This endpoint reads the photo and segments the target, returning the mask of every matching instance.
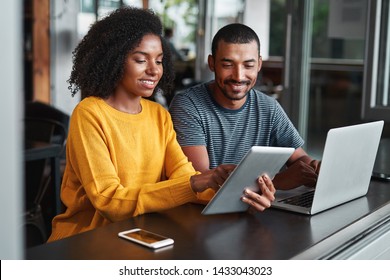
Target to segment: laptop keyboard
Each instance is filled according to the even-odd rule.
[[[294,205],[307,208],[310,207],[311,207],[313,201],[314,195],[314,190],[312,191],[306,192],[298,195],[281,200],[280,202],[287,204]]]

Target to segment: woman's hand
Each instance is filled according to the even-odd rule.
[[[202,192],[209,188],[213,188],[217,192],[221,186],[229,176],[236,166],[237,165],[231,164],[222,164],[217,167],[213,169],[205,171],[201,174],[196,175],[192,176],[190,180],[191,188],[196,192]]]
[[[276,190],[271,179],[267,175],[263,175],[258,178],[257,183],[259,188],[259,192],[256,192],[249,189],[245,189],[242,197],[242,201],[250,205],[252,210],[263,211],[271,206],[272,201],[274,201],[275,197],[274,195]]]

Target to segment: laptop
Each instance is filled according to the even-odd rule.
[[[275,147],[253,146],[247,153],[230,175],[218,191],[205,207],[202,212],[203,215],[228,213],[237,212],[245,212],[249,207],[249,205],[241,201],[244,189],[247,188],[258,192],[257,179],[260,175],[267,174],[271,179],[281,169],[295,150],[294,148],[282,147]]]
[[[327,136],[317,183],[315,188],[310,188],[302,186],[295,189],[286,191],[278,190],[274,201],[271,207],[305,214],[312,215],[339,205],[365,195],[368,191],[370,181],[378,148],[383,128],[384,122],[381,121],[367,123],[337,128],[329,130]]]
[[[390,182],[390,139],[388,138],[383,138],[385,139],[381,139],[378,150],[373,170],[372,178],[378,180]]]

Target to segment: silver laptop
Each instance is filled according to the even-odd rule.
[[[363,196],[367,193],[384,123],[382,120],[374,122],[350,126],[331,129],[328,133],[323,154],[320,171],[315,189],[302,186],[293,190],[285,191],[278,190],[276,194],[276,198],[271,207],[312,215],[357,198]]]

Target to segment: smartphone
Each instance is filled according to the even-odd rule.
[[[174,244],[174,240],[161,235],[138,228],[134,228],[136,229],[133,229],[121,232],[117,235],[120,237],[129,240],[147,247],[155,249]]]

